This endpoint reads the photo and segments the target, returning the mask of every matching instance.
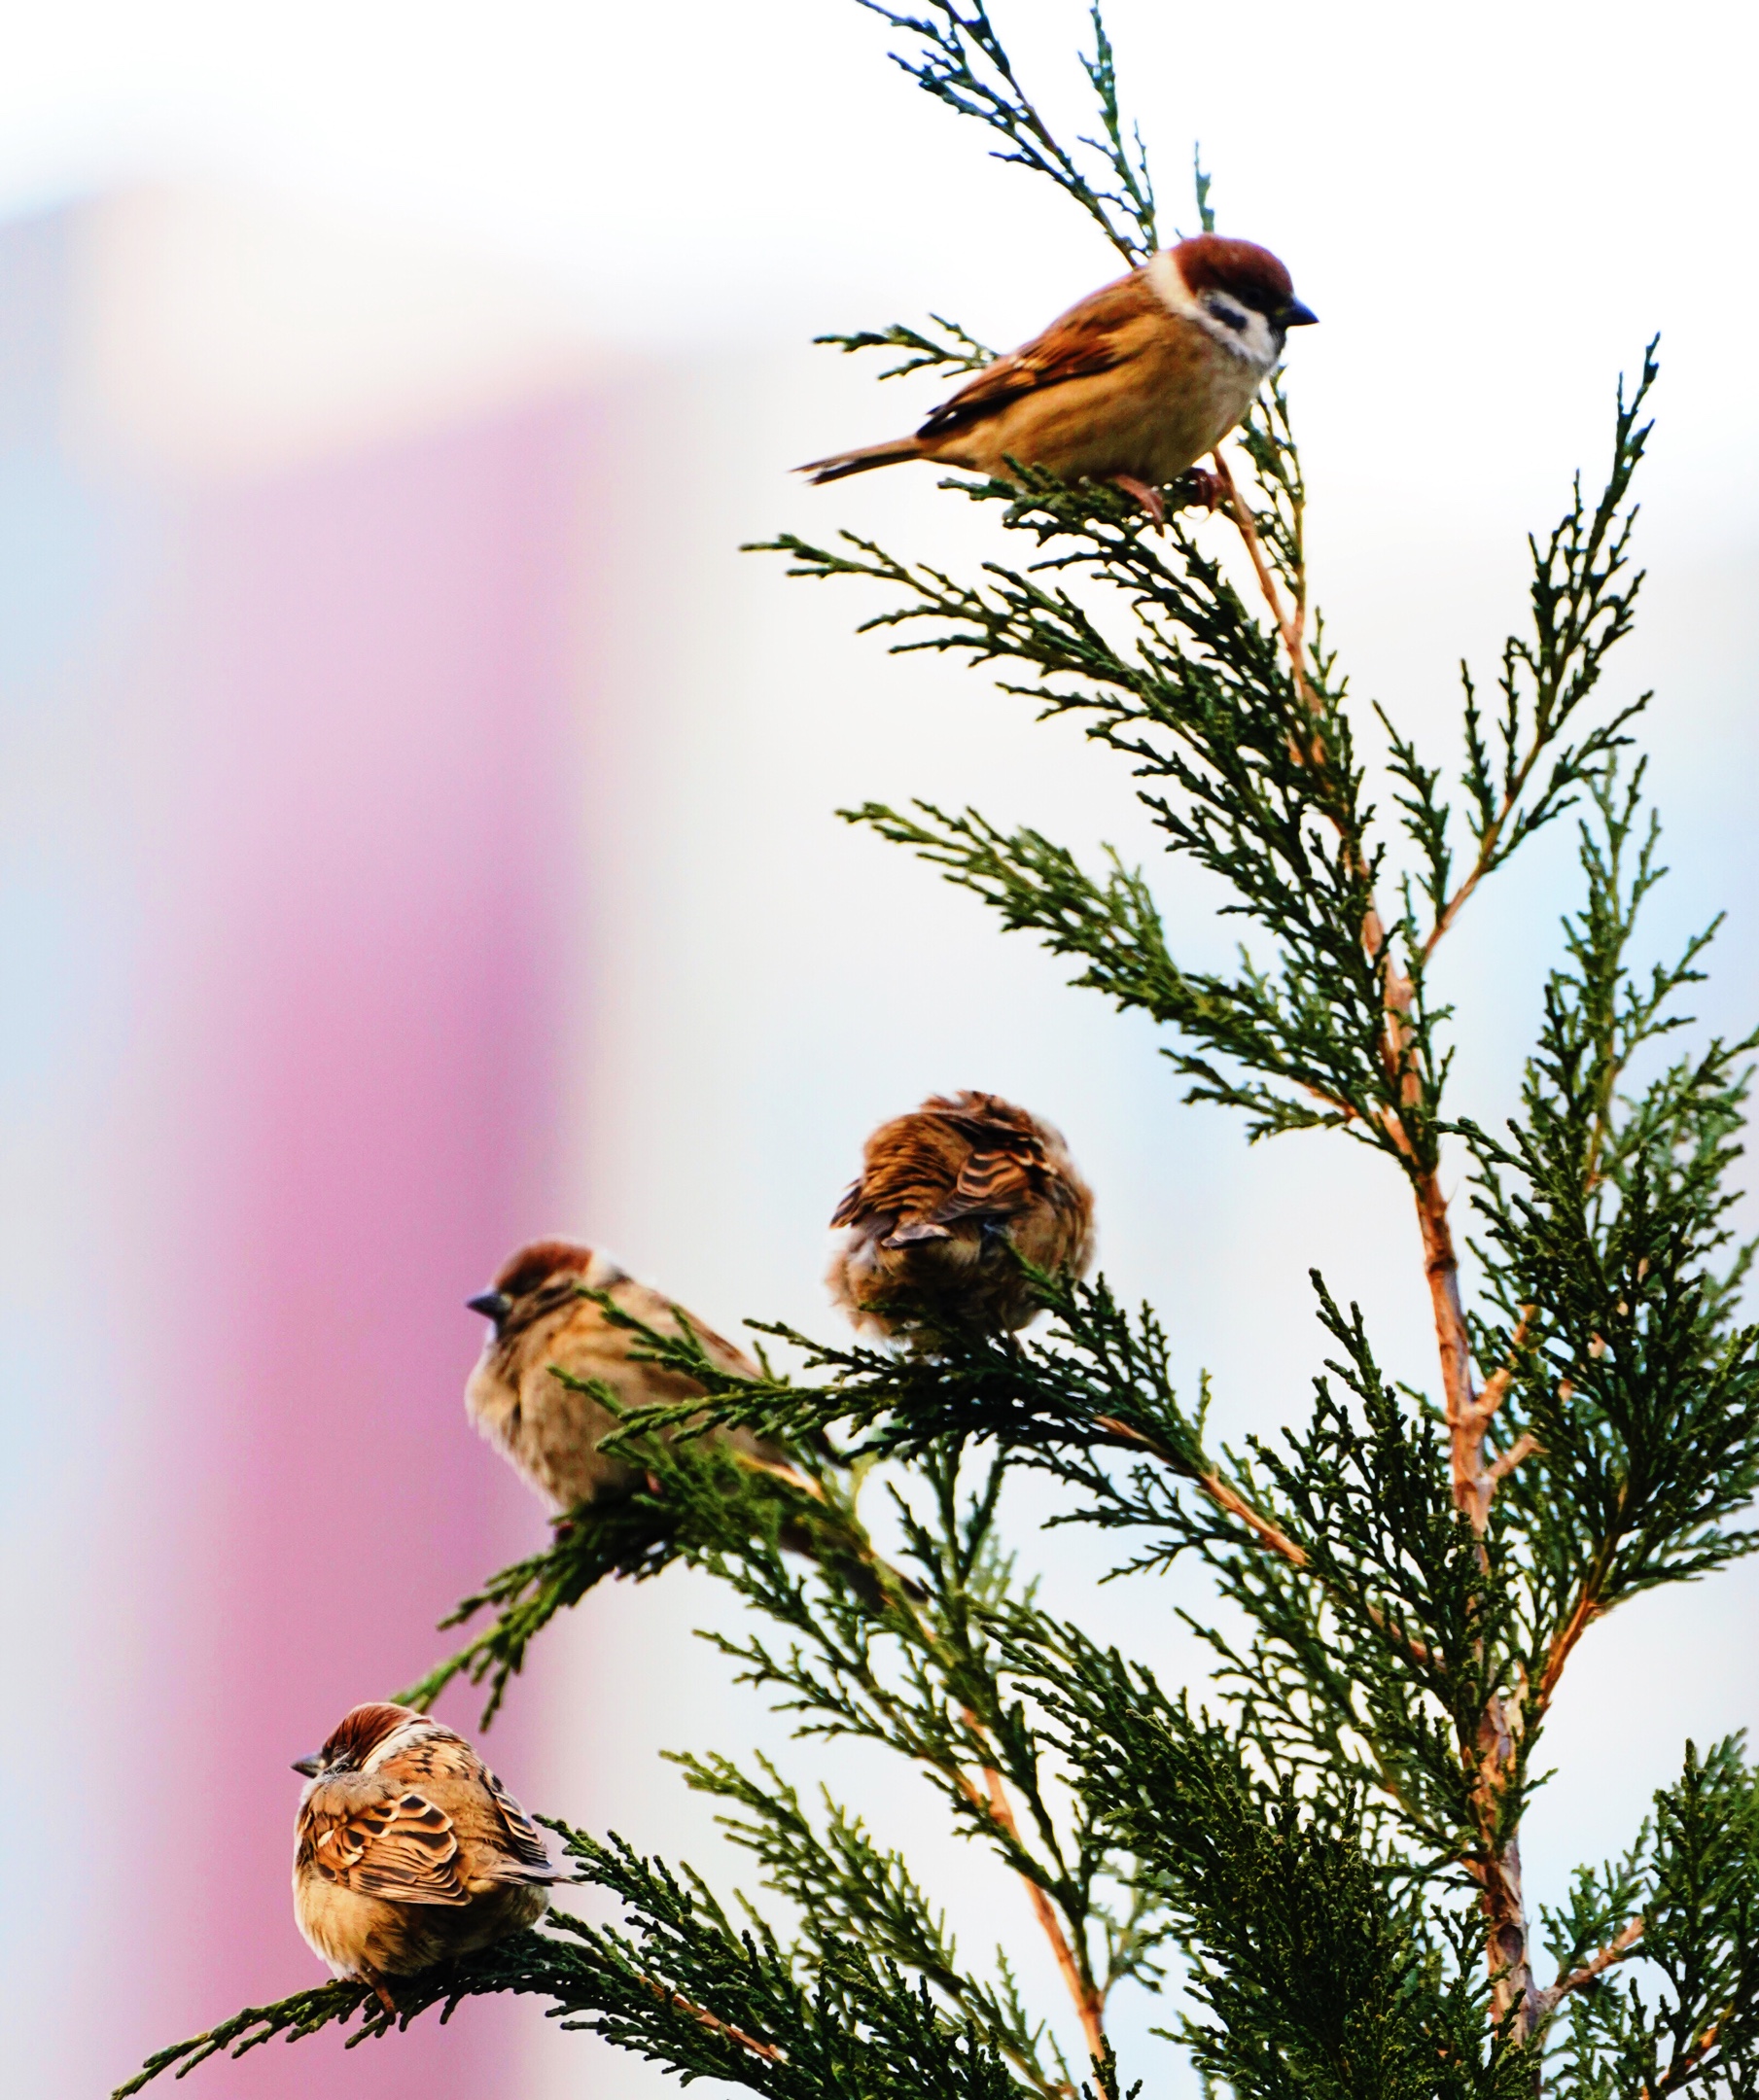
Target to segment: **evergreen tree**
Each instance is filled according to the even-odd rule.
[[[718,1645],[807,1734],[877,1742],[929,1774],[954,1826],[992,1850],[1024,1886],[1019,1921],[1050,1942],[1085,2048],[1067,2062],[1006,1960],[971,1967],[903,1857],[879,1845],[853,1804],[808,1802],[771,1763],[682,1758],[782,1910],[727,1909],[698,1875],[551,1822],[577,1876],[622,1905],[615,1929],[564,1914],[446,1970],[398,1981],[396,2019],[356,1982],[319,1984],[158,2054],[121,2093],[214,2054],[357,2019],[356,2042],[482,1993],[516,1991],[686,2077],[710,2075],[783,2100],[997,2100],[1119,2090],[1157,2066],[1116,2063],[1106,2030],[1112,1990],[1181,1975],[1188,2008],[1170,2031],[1204,2077],[1249,2100],[1460,2095],[1749,2093],[1759,2082],[1759,1779],[1739,1738],[1694,1749],[1623,1851],[1578,1871],[1564,1908],[1536,1916],[1523,1892],[1520,1839],[1541,1736],[1577,1642],[1624,1598],[1716,1571],[1759,1543],[1741,1519],[1759,1482],[1759,1330],[1741,1321],[1731,1191],[1754,1041],[1674,1041],[1714,926],[1668,964],[1638,967],[1636,920],[1663,868],[1630,731],[1647,697],[1609,704],[1601,678],[1636,607],[1629,489],[1648,438],[1654,345],[1616,408],[1606,482],[1532,544],[1529,625],[1505,643],[1491,701],[1463,670],[1458,755],[1430,759],[1387,713],[1362,722],[1308,596],[1304,481],[1283,387],[1274,381],[1238,437],[1245,463],[1212,520],[1194,479],[1168,489],[1165,532],[1110,487],[951,479],[1002,534],[997,557],[965,581],[856,539],[775,542],[797,576],[876,585],[894,649],[953,652],[1120,760],[1170,852],[1213,872],[1260,945],[1227,973],[1185,967],[1141,871],[932,804],[848,811],[1073,962],[1075,982],[1165,1025],[1185,1099],[1238,1109],[1250,1138],[1318,1128],[1377,1151],[1414,1204],[1439,1358],[1429,1393],[1388,1380],[1359,1314],[1312,1277],[1327,1352],[1303,1427],[1231,1451],[1207,1441],[1204,1405],[1175,1391],[1162,1322],[1096,1283],[1031,1272],[1048,1316],[1025,1338],[945,1329],[929,1348],[846,1348],[765,1327],[793,1370],[738,1378],[683,1334],[641,1333],[653,1358],[699,1381],[706,1402],[624,1416],[616,1444],[649,1470],[652,1489],[613,1513],[575,1512],[545,1551],[495,1576],[448,1624],[490,1611],[488,1628],[404,1698],[424,1705],[459,1674],[488,1687],[488,1720],[543,1627],[607,1574],[649,1577],[681,1558],[725,1581],[768,1627]],[[1087,214],[1131,265],[1162,244],[1141,136],[1125,122],[1100,9],[1091,18],[1092,135],[1065,147],[1042,122],[980,0],[924,0],[916,17],[865,0],[893,28],[902,70]],[[1453,1015],[1432,989],[1436,953],[1478,889],[1567,812],[1581,871],[1514,1119],[1495,1133],[1449,1097]],[[1058,1518],[1111,1529],[1137,1581],[1195,1556],[1244,1636],[1205,1628],[1214,1673],[1201,1703],[1042,1606],[998,1540],[1008,1488],[1031,1473],[1055,1482]],[[976,369],[991,353],[939,319],[824,340],[897,353],[887,372]],[[1441,1163],[1444,1139],[1463,1148],[1483,1289],[1466,1302]],[[792,1449],[799,1479],[751,1471],[690,1430],[742,1424]],[[856,1503],[875,1465],[894,1488],[902,1570],[877,1557]],[[1363,728],[1387,786],[1371,802]]]

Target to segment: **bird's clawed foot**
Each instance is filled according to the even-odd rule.
[[[390,1992],[386,1978],[377,1972],[364,1966],[359,1973],[359,1978],[369,1986],[386,2012],[394,2018],[400,2017],[400,2010]]]
[[[1165,528],[1165,506],[1159,489],[1136,477],[1120,474],[1112,477],[1113,484],[1137,500],[1149,514],[1157,531]]]
[[[1227,491],[1219,475],[1202,468],[1194,468],[1188,471],[1187,478],[1193,485],[1193,496],[1212,513],[1221,506]]]

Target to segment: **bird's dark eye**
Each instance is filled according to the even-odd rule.
[[[1248,326],[1248,315],[1240,308],[1217,297],[1213,297],[1209,302],[1209,310],[1225,325],[1237,331],[1242,331]]]

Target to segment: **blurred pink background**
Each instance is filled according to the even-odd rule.
[[[282,1995],[311,1965],[288,1934],[290,1764],[356,1699],[385,1695],[440,1651],[433,1624],[451,1601],[531,1540],[533,1504],[470,1433],[457,1399],[481,1325],[462,1305],[520,1237],[565,1214],[567,1035],[581,985],[580,489],[590,482],[594,404],[576,393],[243,476],[158,473],[101,439],[76,394],[107,232],[97,206],[57,211],[0,233],[0,510],[12,525],[3,653],[9,856],[31,866],[38,944],[9,974],[40,1061],[8,1088],[13,1142],[64,1144],[51,1208],[15,1221],[9,1282],[50,1358],[40,1470],[14,1520],[70,1558],[58,1597],[57,1733],[81,1746],[74,1801],[133,1809],[26,1822],[24,1872],[66,1887],[86,1916],[82,1966],[112,1980],[78,2041],[81,2083],[98,2091],[152,2045],[206,2024],[222,2007]],[[349,2067],[360,2093],[482,2089],[516,2012],[500,2010]],[[328,2041],[250,2066],[253,2093],[313,2093],[334,2075]],[[492,1753],[516,1766],[526,1730],[515,1701]]]

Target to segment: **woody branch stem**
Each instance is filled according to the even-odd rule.
[[[1411,1176],[1436,1338],[1455,1501],[1483,1541],[1495,1488],[1511,1467],[1485,1465],[1485,1436],[1507,1389],[1511,1371],[1493,1377],[1482,1393],[1474,1389],[1469,1333],[1460,1287],[1458,1254],[1437,1163],[1418,1156],[1407,1112],[1423,1103],[1425,1082],[1411,1018],[1416,985],[1394,961],[1385,921],[1371,893],[1363,914],[1360,941],[1379,971],[1385,1019],[1380,1049],[1389,1094],[1383,1121]],[[1468,1867],[1480,1890],[1497,2017],[1513,2014],[1516,2034],[1528,2035],[1540,2015],[1540,1997],[1531,1965],[1517,1836],[1501,1840],[1502,1803],[1519,1763],[1513,1719],[1499,1695],[1491,1695],[1469,1751],[1479,1843]],[[1227,502],[1288,657],[1297,693],[1312,716],[1319,712],[1301,661],[1302,636],[1283,604],[1247,506],[1241,500],[1226,463],[1217,451],[1214,461]],[[1444,915],[1450,925],[1484,869],[1475,868]],[[1352,843],[1355,870],[1366,878],[1366,863]],[[1326,762],[1317,730],[1312,762]],[[1485,866],[1495,844],[1494,835],[1479,855]],[[1525,1313],[1515,1347],[1525,1338]]]
[[[1103,1998],[1092,1978],[1085,1972],[1045,1890],[1024,1872],[1019,1876],[1027,1892],[1038,1923],[1052,1950],[1060,1974],[1079,2018],[1090,2054],[1095,2061],[1104,2061],[1107,2044],[1103,2021]],[[1018,1823],[1000,1771],[986,1762],[983,1766],[984,1790],[981,1794],[966,1773],[959,1773],[959,1782],[967,1799],[982,1808],[1018,1848],[1022,1845]],[[985,1738],[981,1723],[968,1708],[962,1715],[968,1729],[981,1743]]]

